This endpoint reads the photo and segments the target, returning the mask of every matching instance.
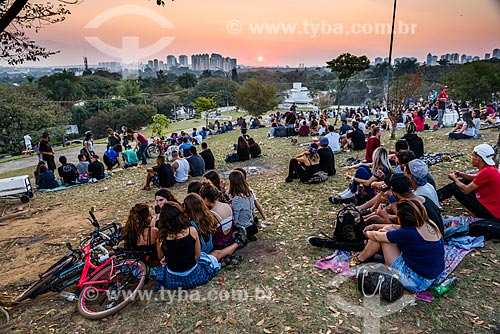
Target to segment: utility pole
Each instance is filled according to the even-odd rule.
[[[384,86],[384,103],[387,108],[388,108],[388,103],[389,103],[388,99],[389,89],[389,82],[390,74],[392,66],[391,67],[392,59],[392,54],[393,44],[394,32],[395,20],[396,10],[397,0],[394,0],[393,14],[392,19],[392,25],[390,42],[389,57],[389,61],[388,65],[386,78]]]

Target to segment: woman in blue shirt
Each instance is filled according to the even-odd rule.
[[[360,254],[352,256],[357,263],[365,262],[382,249],[386,265],[394,272],[399,275],[399,280],[405,288],[411,291],[425,291],[433,284],[435,279],[444,271],[444,244],[442,236],[436,224],[429,219],[424,206],[418,200],[402,199],[397,205],[398,225],[373,224],[366,227],[364,233],[369,239],[365,248]]]

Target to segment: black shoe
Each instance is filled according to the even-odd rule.
[[[252,241],[257,241],[257,239],[255,235],[251,234],[249,235],[247,235],[247,241],[254,242]]]
[[[323,238],[315,236],[311,236],[307,238],[307,243],[312,246],[316,247],[327,248],[333,248],[334,242],[332,239]]]
[[[289,183],[293,182],[293,177],[289,176],[285,179],[286,184],[287,183]]]

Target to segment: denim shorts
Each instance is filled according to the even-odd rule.
[[[393,262],[390,266],[389,269],[393,272],[399,275],[399,279],[404,288],[408,290],[418,292],[427,290],[433,283],[435,279],[429,279],[425,278],[414,272],[411,268],[406,265],[401,253]]]

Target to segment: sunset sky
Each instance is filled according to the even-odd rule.
[[[123,57],[134,58],[135,54],[130,52],[114,57],[99,50],[95,43],[86,41],[86,37],[98,37],[108,47],[122,48],[122,37],[137,38],[140,49],[158,43],[162,51],[153,50],[140,61],[156,58],[164,61],[167,54],[219,53],[225,56],[237,58],[239,64],[268,66],[281,65],[297,66],[303,62],[306,66],[321,65],[344,52],[367,56],[372,60],[377,56],[386,57],[388,53],[390,34],[373,33],[376,24],[387,24],[391,23],[393,0],[313,0],[309,1],[297,0],[278,1],[266,0],[243,1],[227,0],[202,1],[186,0],[166,1],[165,7],[158,7],[155,0],[84,0],[78,5],[69,7],[72,12],[65,22],[50,26],[31,36],[41,44],[51,49],[61,50],[60,54],[37,63],[26,63],[25,66],[82,64],[83,55],[87,56],[91,65],[101,61],[121,61]],[[394,42],[394,57],[415,56],[422,61],[428,52],[438,55],[455,52],[483,57],[495,48],[500,48],[500,0],[437,0],[402,1],[398,3],[396,22],[402,21],[402,33],[407,28],[408,34],[396,34]],[[105,11],[110,14],[94,25],[89,28],[89,24]],[[132,5],[140,7],[120,7],[124,5]],[[357,33],[364,28],[366,33]],[[410,31],[413,24],[414,34]]]

